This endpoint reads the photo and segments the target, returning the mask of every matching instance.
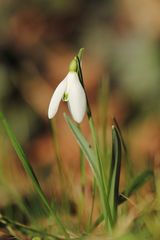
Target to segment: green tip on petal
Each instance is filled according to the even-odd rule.
[[[72,72],[77,72],[78,66],[77,65],[77,61],[75,57],[71,62],[69,66],[69,71]]]
[[[64,93],[63,98],[62,96],[62,101],[67,102],[69,98],[69,97],[68,93]]]

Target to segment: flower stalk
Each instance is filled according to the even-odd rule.
[[[103,169],[102,162],[100,156],[97,139],[98,139],[97,136],[91,110],[88,98],[86,93],[86,105],[87,103],[86,110],[88,119],[91,132],[91,133],[93,140],[95,151],[97,158],[97,163],[101,179],[100,185],[99,187],[101,198],[103,208],[106,227],[108,227],[109,231],[111,231],[113,224],[110,208],[108,200],[107,191],[105,183],[105,179]],[[84,84],[82,71],[81,66],[81,59],[83,51],[81,48],[76,58],[78,67],[77,70],[78,75],[81,83],[83,87],[85,92],[86,92]]]

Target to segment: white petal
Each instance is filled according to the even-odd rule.
[[[78,123],[80,123],[83,119],[86,109],[86,96],[83,88],[79,80],[77,73],[73,72],[70,72],[70,75],[68,75],[67,84],[67,91],[69,95],[68,106],[69,104],[69,109],[71,113],[74,120]]]
[[[66,78],[62,81],[60,83],[55,90],[53,94],[49,105],[48,114],[48,118],[50,119],[54,117],[57,111],[61,100],[66,89],[67,85],[67,75]]]

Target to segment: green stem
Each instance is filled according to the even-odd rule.
[[[107,129],[107,112],[108,106],[106,106],[107,101],[108,97],[108,79],[106,78],[102,78],[99,89],[99,99],[98,97],[99,103],[99,118],[101,130],[101,134],[100,136],[102,147],[102,158],[104,159],[104,163],[107,164],[108,164],[107,159],[108,161],[107,154],[107,139],[106,135]]]
[[[89,232],[92,232],[104,219],[104,217],[102,213],[96,220],[93,225],[89,228]]]
[[[51,124],[53,140],[53,144],[55,148],[55,153],[57,166],[58,168],[59,178],[61,183],[63,196],[64,202],[65,207],[66,205],[66,209],[70,208],[69,207],[69,206],[66,190],[66,183],[65,183],[67,178],[62,164],[62,161],[60,153],[59,146],[57,139],[57,134],[55,125],[55,121],[54,120]],[[63,227],[65,231],[66,233],[65,227]],[[68,237],[68,232],[67,235]]]
[[[55,150],[56,161],[57,165],[60,178],[61,182],[63,179],[63,172],[62,163],[61,165],[62,161],[60,154],[59,147],[59,145],[57,139],[56,127],[55,126],[55,120],[54,122],[52,121],[51,125],[52,131],[52,135],[53,143]],[[62,184],[63,186],[63,183]]]
[[[85,189],[86,176],[85,165],[85,160],[84,155],[81,149],[80,150],[80,163],[81,177],[81,187],[83,195],[84,195]],[[81,130],[80,125],[78,123],[78,127],[81,132]]]
[[[88,99],[87,94],[86,95],[87,104],[87,108],[86,110],[90,128],[93,140],[95,151],[97,158],[97,162],[100,175],[100,180],[99,187],[101,198],[102,203],[104,212],[104,216],[106,225],[107,228],[108,226],[110,231],[111,231],[113,222],[112,219],[110,208],[107,195],[106,192],[105,182],[103,168],[99,152],[97,138],[96,132],[93,119],[92,116],[91,110]],[[78,70],[77,70],[80,81],[83,87],[85,92],[86,92],[84,84],[82,72],[80,62],[80,60],[78,56],[76,57],[78,65]]]
[[[92,197],[92,199],[91,210],[89,222],[89,229],[90,229],[92,225],[92,221],[94,208],[95,197],[96,189],[96,180],[94,176],[93,188]]]
[[[106,226],[107,227],[109,227],[110,232],[112,228],[112,218],[109,204],[108,199],[106,192],[107,192],[105,186],[104,174],[102,164],[99,153],[97,139],[96,133],[92,116],[92,114],[89,119],[89,123],[93,140],[96,153],[97,157],[97,162],[100,175],[101,179],[100,186],[99,190],[100,190],[101,199],[104,211],[104,215]]]

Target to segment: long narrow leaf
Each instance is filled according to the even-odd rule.
[[[120,204],[127,200],[128,196],[129,197],[142,186],[151,178],[149,177],[153,177],[153,171],[151,170],[146,170],[144,171],[134,178],[133,180],[127,187],[119,196],[118,203]]]
[[[26,172],[32,181],[33,184],[35,189],[41,198],[42,201],[46,207],[50,214],[50,208],[45,196],[43,192],[36,176],[31,165],[30,164],[21,146],[17,140],[16,137],[11,129],[4,116],[1,112],[0,114],[0,120],[3,125],[14,148]]]
[[[46,233],[45,229],[44,231],[32,228],[32,227],[22,224],[16,221],[14,221],[4,216],[3,217],[0,213],[0,222],[1,228],[6,227],[4,228],[10,227],[16,230],[17,231],[21,232],[27,234],[25,233],[29,234],[29,233],[33,235],[37,234],[38,236],[49,237],[52,239],[57,240],[61,240],[65,238],[62,237],[61,239],[61,237]]]
[[[116,128],[116,127],[113,126],[112,129],[112,160],[110,168],[109,182],[108,191],[109,202],[111,210],[112,217],[113,219],[113,223],[115,224],[117,216],[118,199],[119,191],[120,172],[121,166],[121,143],[119,134]]]
[[[82,134],[78,128],[72,121],[69,116],[68,117],[65,113],[64,116],[67,123],[72,131],[76,139],[76,140],[80,146],[90,165],[93,171],[93,173],[99,182],[99,174],[96,166],[96,162],[94,153],[90,146],[90,145]]]
[[[14,148],[14,149],[18,156],[27,174],[30,178],[34,187],[35,191],[37,192],[49,215],[52,214],[53,214],[57,223],[61,228],[66,235],[67,235],[64,227],[60,220],[56,214],[55,209],[52,209],[49,204],[45,195],[42,189],[34,172],[32,167],[27,158],[23,150],[16,137],[6,120],[2,112],[0,112],[0,121],[4,127],[11,142]]]
[[[133,194],[146,183],[146,182],[150,180],[150,178],[154,176],[153,171],[151,170],[144,170],[143,172],[138,175],[133,179],[132,183],[130,183],[126,189],[119,195],[118,200],[118,205],[122,204],[123,203]],[[102,213],[96,220],[92,227],[91,226],[90,231],[94,230],[104,219],[104,217]]]
[[[134,176],[132,163],[130,159],[128,150],[123,137],[121,130],[117,121],[116,118],[113,118],[113,121],[115,125],[119,135],[122,145],[124,151],[125,159],[124,157],[125,163],[124,161],[125,165],[126,177],[127,182],[130,182],[132,180],[133,176]]]
[[[122,145],[125,152],[126,154],[127,152],[127,147],[125,143],[124,139],[122,135],[122,133],[120,129],[119,125],[116,119],[117,118],[113,118],[113,121],[115,125],[117,130],[118,130],[119,136],[121,140]]]
[[[112,227],[112,218],[109,205],[108,199],[106,191],[105,186],[103,186],[103,179],[102,174],[97,163],[96,158],[97,156],[94,155],[94,153],[89,144],[78,128],[71,120],[66,114],[64,114],[66,122],[67,122],[73,133],[77,141],[80,146],[90,165],[97,182],[103,207],[102,207],[105,218],[106,225],[110,228]]]

